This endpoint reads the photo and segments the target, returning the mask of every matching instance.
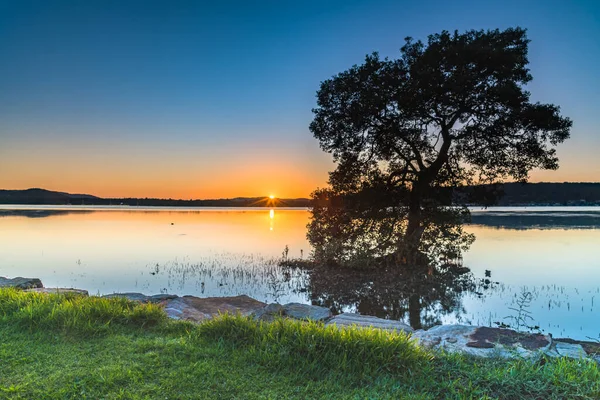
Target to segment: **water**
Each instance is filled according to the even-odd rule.
[[[359,277],[360,282],[350,278],[320,277],[297,270],[282,269],[276,264],[288,247],[288,257],[308,257],[310,249],[305,237],[309,213],[302,209],[208,209],[102,207],[0,206],[0,276],[39,277],[47,287],[78,287],[96,294],[131,291],[153,294],[163,292],[201,296],[224,296],[246,294],[262,301],[318,303],[329,305],[340,311],[353,311],[409,320],[409,313],[416,309],[407,291],[408,284],[396,291],[382,288],[377,278]],[[600,333],[599,303],[600,299],[600,258],[597,246],[600,241],[600,207],[540,207],[534,208],[493,208],[486,210],[473,210],[473,223],[466,228],[478,238],[464,258],[464,265],[472,270],[472,284],[429,288],[417,293],[417,314],[427,326],[433,323],[463,323],[495,326],[495,322],[513,323],[509,317],[516,315],[516,300],[525,293],[531,293],[531,303],[525,309],[533,318],[527,322],[557,337],[598,338]]]

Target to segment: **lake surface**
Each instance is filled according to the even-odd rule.
[[[277,262],[288,247],[288,257],[307,257],[311,251],[305,237],[309,214],[306,209],[210,209],[104,207],[0,206],[0,276],[39,277],[46,287],[76,287],[100,294],[131,291],[152,294],[163,292],[204,297],[246,294],[262,301],[318,303],[322,300],[310,275],[302,271],[282,269]],[[422,301],[421,316],[431,322],[493,325],[497,322],[511,323],[510,316],[516,316],[517,299],[525,293],[530,293],[531,303],[525,308],[531,315],[530,325],[535,325],[557,337],[598,338],[600,333],[600,207],[532,207],[528,208],[490,208],[486,210],[473,210],[473,223],[465,228],[478,238],[464,257],[464,266],[471,269],[474,285],[456,294],[451,302],[444,302],[442,293]],[[341,294],[329,293],[339,311],[355,311],[408,320],[403,308],[393,306],[409,301],[400,297],[381,302],[381,294],[375,288],[363,295],[361,304]]]

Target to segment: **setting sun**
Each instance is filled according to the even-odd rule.
[[[271,199],[274,199],[276,197],[273,195],[269,195],[270,200]]]

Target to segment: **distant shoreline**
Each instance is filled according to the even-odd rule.
[[[273,209],[285,211],[304,210],[311,210],[310,206],[305,207],[267,206],[166,206],[156,205],[152,206],[146,205],[142,206],[130,205],[105,205],[39,204],[4,204],[0,203],[0,212],[9,211],[63,210],[68,211],[165,211],[173,210],[180,211],[210,210],[219,211],[237,210],[254,211],[263,211]],[[508,215],[518,210],[517,212],[525,211],[529,214],[544,213],[558,213],[562,212],[577,213],[591,212],[596,213],[600,213],[600,204],[596,205],[572,205],[568,206],[558,205],[542,205],[532,204],[524,205],[516,204],[518,205],[502,206],[496,205],[487,207],[476,205],[469,205],[467,206],[471,213],[476,215],[482,213],[499,215]]]
[[[241,197],[222,199],[189,199],[129,198],[103,198],[87,194],[73,194],[34,188],[23,190],[0,190],[0,205],[52,205],[69,207],[84,206],[108,207],[115,206],[140,207],[221,208],[227,207],[243,208],[307,208],[312,206],[312,200],[308,198]],[[600,183],[508,183],[497,186],[493,191],[491,186],[473,186],[461,188],[461,194],[469,196],[476,193],[498,191],[501,195],[494,206],[512,206],[526,207],[549,206],[600,206]]]

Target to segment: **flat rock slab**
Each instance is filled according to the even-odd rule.
[[[306,320],[321,321],[326,320],[332,317],[332,311],[328,308],[298,303],[289,303],[284,305],[283,306],[283,315],[292,318],[300,320]]]
[[[125,298],[131,301],[137,301],[147,303],[158,303],[177,298],[177,295],[165,294],[160,294],[148,296],[141,293],[127,292],[129,293],[115,293],[102,296],[104,298]]]
[[[555,344],[556,343],[562,343],[577,344],[581,345],[587,354],[590,355],[600,356],[600,341],[584,341],[576,340],[568,338],[558,338],[553,340]]]
[[[166,301],[164,308],[170,318],[178,320],[186,320],[194,322],[200,322],[204,320],[211,319],[220,314],[230,313],[233,314],[239,314],[243,316],[248,316],[265,307],[266,303],[261,302],[245,295],[230,297],[220,297],[200,298],[192,296],[186,296]]]
[[[72,294],[84,296],[90,296],[87,290],[78,289],[72,288],[33,288],[31,289],[26,289],[25,292],[32,292],[52,294]]]
[[[408,325],[401,321],[389,320],[370,316],[366,316],[353,313],[343,313],[334,317],[326,323],[327,326],[332,325],[339,327],[349,327],[354,326],[364,328],[370,328],[368,327],[376,328],[388,331],[400,331],[408,333],[413,332],[413,329]]]
[[[457,352],[482,357],[500,357],[505,358],[528,357],[549,351],[552,343],[551,336],[523,333],[505,329],[459,325],[440,325],[425,331],[420,330],[413,333],[413,337],[423,346],[435,349],[442,349],[449,352]]]
[[[43,285],[40,279],[36,278],[30,278],[16,277],[11,279],[3,277],[0,277],[0,288],[7,287],[12,287],[20,289],[43,288]]]
[[[576,359],[584,358],[588,356],[582,345],[574,343],[558,342],[555,341],[551,350],[546,354],[552,357],[566,357]]]

